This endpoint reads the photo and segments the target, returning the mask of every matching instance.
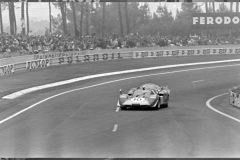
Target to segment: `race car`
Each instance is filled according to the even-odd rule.
[[[139,87],[130,89],[127,94],[123,94],[121,88],[120,91],[120,97],[117,104],[122,110],[125,110],[129,108],[150,108],[158,110],[158,109],[163,108],[167,108],[169,99],[170,91],[168,88],[168,86],[160,86],[152,83],[148,83],[140,86]]]

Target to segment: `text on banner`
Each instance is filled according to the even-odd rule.
[[[30,61],[26,62],[26,69],[30,69],[41,68],[50,66],[50,60],[48,59],[39,59],[41,60]]]
[[[0,67],[0,74],[2,75],[6,75],[14,72],[14,64],[9,64],[11,65],[7,65]]]

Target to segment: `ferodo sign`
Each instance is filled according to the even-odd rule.
[[[239,28],[240,26],[240,13],[194,13],[192,16],[192,29],[212,29],[210,28],[216,29],[233,28]]]
[[[41,68],[45,67],[50,66],[50,60],[48,59],[39,59],[41,60],[37,60],[26,62],[26,69],[30,69]]]

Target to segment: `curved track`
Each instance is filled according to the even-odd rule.
[[[68,90],[79,88],[79,90],[73,91],[50,99],[37,105],[30,109],[0,124],[0,155],[4,156],[19,157],[87,157],[92,158],[96,157],[100,158],[104,157],[113,158],[119,157],[124,158],[147,157],[151,158],[174,157],[240,157],[240,123],[235,121],[209,109],[206,105],[206,101],[215,96],[228,92],[228,89],[235,85],[238,85],[240,80],[239,69],[240,65],[236,63],[223,64],[158,70],[106,77],[55,89],[46,90],[28,95],[8,104],[10,108],[0,113],[1,120],[5,119],[11,115],[43,99]],[[132,87],[140,85],[149,82],[164,85],[168,85],[171,90],[169,108],[156,111],[150,110],[130,110],[124,111],[118,110],[116,103],[119,95],[119,89],[122,88],[125,92]],[[229,106],[227,102],[227,94],[212,100],[211,105],[225,113],[239,119],[240,117],[240,110]],[[110,83],[104,82],[118,80],[128,78],[128,79],[117,81]],[[101,83],[106,83],[98,86],[91,86]],[[217,67],[225,65],[231,65],[233,66]],[[16,105],[17,103],[18,107],[12,107]]]

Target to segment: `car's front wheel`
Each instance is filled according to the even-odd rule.
[[[121,110],[126,110],[128,108],[123,106],[121,108],[120,106]]]

